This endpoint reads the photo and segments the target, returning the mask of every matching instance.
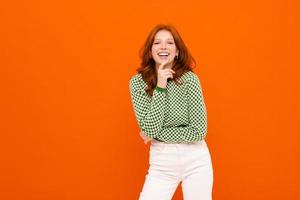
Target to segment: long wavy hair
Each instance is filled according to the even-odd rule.
[[[151,96],[153,95],[153,91],[157,84],[157,73],[154,60],[152,56],[152,47],[156,33],[161,30],[165,30],[169,31],[172,35],[177,49],[178,49],[179,53],[178,57],[174,59],[172,69],[176,72],[173,75],[173,79],[177,85],[182,83],[179,83],[179,79],[181,75],[188,71],[193,71],[192,69],[196,63],[194,59],[188,50],[181,37],[175,27],[171,25],[163,24],[158,24],[152,29],[147,37],[145,42],[143,46],[140,50],[139,55],[141,59],[141,63],[139,68],[135,70],[141,74],[143,79],[147,85],[146,93]]]

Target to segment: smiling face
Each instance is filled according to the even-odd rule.
[[[166,60],[170,59],[170,61],[165,67],[165,68],[172,67],[175,56],[178,56],[178,52],[174,39],[172,35],[169,31],[165,30],[161,30],[156,33],[152,46],[152,56],[156,64],[156,66],[157,68],[160,64]]]

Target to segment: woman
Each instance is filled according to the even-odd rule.
[[[141,67],[136,71],[139,72],[130,78],[129,85],[133,107],[138,124],[141,131],[140,133],[145,142],[151,141],[148,173],[146,176],[145,182],[139,198],[141,200],[171,200],[176,189],[181,181],[183,194],[185,200],[212,200],[213,171],[209,149],[205,141],[207,130],[207,124],[206,109],[198,76],[192,70],[192,66],[195,62],[174,26],[160,24],[153,28],[147,38],[143,48],[141,50]]]

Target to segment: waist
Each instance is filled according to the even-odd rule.
[[[167,145],[182,144],[188,144],[186,145],[193,144],[201,144],[206,143],[204,139],[199,141],[191,142],[166,142],[158,139],[154,139],[150,141],[154,144],[161,145],[159,144],[163,145]]]

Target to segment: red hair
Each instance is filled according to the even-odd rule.
[[[175,27],[171,25],[158,24],[151,30],[143,46],[140,50],[141,65],[136,71],[141,74],[143,79],[146,83],[148,87],[146,89],[147,94],[151,96],[153,95],[153,91],[156,86],[157,82],[157,73],[154,60],[152,57],[152,46],[156,33],[161,30],[165,30],[169,31],[172,35],[174,39],[176,47],[179,52],[178,58],[174,60],[172,69],[175,71],[173,78],[176,84],[180,84],[178,81],[181,75],[188,71],[192,71],[192,68],[196,63],[194,59],[188,50],[181,37]]]

